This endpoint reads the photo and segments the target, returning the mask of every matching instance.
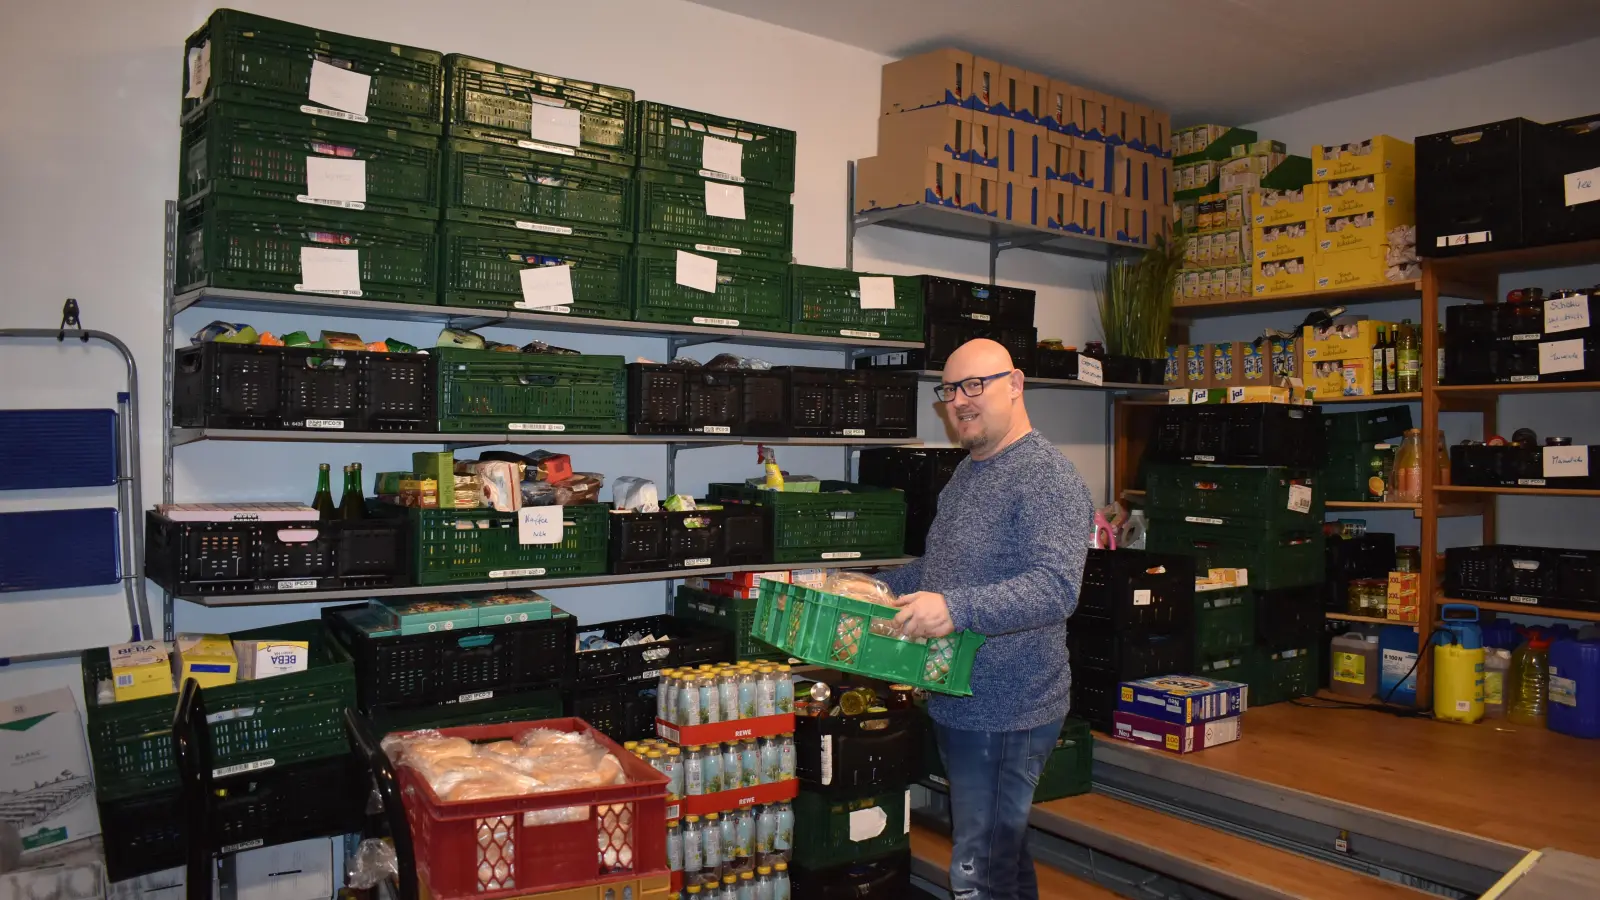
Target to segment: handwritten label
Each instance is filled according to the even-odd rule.
[[[559,544],[563,539],[564,524],[563,517],[563,506],[542,506],[540,507],[524,507],[518,510],[518,540],[521,545],[542,545]]]
[[[305,292],[338,293],[360,296],[361,285],[359,262],[359,250],[336,249],[306,246],[300,248],[301,280],[295,290]]]
[[[201,46],[189,48],[187,56],[188,64],[188,83],[184,95],[185,99],[198,99],[204,96],[208,87],[210,75],[210,41],[206,40]]]
[[[1187,391],[1180,389],[1175,390],[1169,390],[1167,393],[1167,399],[1168,405],[1188,405],[1189,401],[1189,395]]]
[[[676,254],[676,262],[675,279],[676,283],[697,290],[709,293],[716,293],[718,284],[717,269],[718,265],[715,259],[679,250]]]
[[[310,154],[305,160],[307,190],[305,195],[299,198],[302,202],[336,204],[362,210],[367,198],[366,160],[334,158]]]
[[[1543,458],[1543,473],[1546,478],[1567,477],[1585,477],[1589,476],[1588,445],[1576,446],[1546,446],[1542,448]]]
[[[876,309],[891,310],[896,308],[894,279],[890,277],[872,276],[860,276],[859,281],[859,305],[861,309]]]
[[[1078,357],[1078,367],[1077,380],[1090,385],[1103,385],[1103,369],[1101,360],[1081,354]]]
[[[742,144],[736,141],[731,141],[707,135],[702,138],[702,158],[701,163],[704,169],[714,173],[736,177],[742,176]]]
[[[315,59],[312,64],[308,88],[308,99],[314,103],[360,116],[366,115],[371,83],[371,76],[333,65]]]
[[[1581,371],[1585,366],[1584,340],[1579,339],[1542,343],[1539,347],[1539,371],[1541,375],[1573,371]]]
[[[1147,589],[1136,589],[1133,594],[1133,606],[1145,606],[1152,605],[1152,591]]]
[[[1544,332],[1554,333],[1586,328],[1591,325],[1587,294],[1574,294],[1546,300],[1544,308]]]
[[[577,147],[581,142],[580,113],[577,109],[537,102],[530,104],[530,137],[536,142],[544,142],[567,147]]]
[[[705,184],[705,211],[708,216],[740,220],[746,219],[744,188],[740,185],[708,181]]]
[[[523,309],[540,309],[552,307],[570,306],[574,301],[570,263],[521,269],[519,275],[523,300],[513,305]]]
[[[1571,206],[1600,200],[1600,167],[1566,174],[1564,178],[1565,198],[1565,205]]]

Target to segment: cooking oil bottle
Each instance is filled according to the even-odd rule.
[[[1485,655],[1476,607],[1466,604],[1444,604],[1440,611],[1439,633],[1434,637],[1433,656],[1434,717],[1438,720],[1469,724],[1479,722],[1484,717],[1484,669]]]
[[[1547,725],[1550,637],[1534,628],[1513,654],[1506,685],[1506,718],[1514,724],[1543,728]]]

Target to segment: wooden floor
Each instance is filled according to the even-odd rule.
[[[1048,866],[1036,865],[1041,900],[1118,900],[1118,895],[1095,884],[1075,878]],[[922,826],[913,824],[911,833],[912,841],[912,854],[918,859],[932,863],[941,871],[947,871],[950,863],[951,845],[948,836]]]
[[[1600,742],[1493,720],[1471,726],[1399,717],[1366,710],[1310,709],[1287,702],[1250,710],[1244,716],[1240,741],[1180,757],[1186,762],[1531,849],[1553,848],[1600,858]]]

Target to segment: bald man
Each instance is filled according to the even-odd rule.
[[[956,900],[1036,900],[1039,890],[1025,838],[1034,790],[1068,712],[1070,683],[1066,645],[1066,622],[1076,608],[1094,513],[1090,492],[1072,464],[1032,426],[1023,402],[1024,377],[1002,344],[974,339],[951,354],[935,392],[960,444],[969,451],[940,495],[923,558],[885,576],[901,608],[895,620],[907,636],[932,638],[967,629],[987,636],[974,664],[970,699],[936,695],[928,703],[950,786],[953,833],[950,882]]]

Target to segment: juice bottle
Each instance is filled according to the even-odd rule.
[[[1450,456],[1445,440],[1444,433],[1441,428],[1437,435],[1437,468],[1435,485],[1451,485]]]
[[[1390,499],[1397,502],[1415,503],[1420,502],[1422,476],[1420,434],[1419,429],[1408,429],[1397,454],[1395,468],[1395,488]]]
[[[1527,640],[1513,653],[1506,686],[1506,719],[1515,724],[1545,728],[1548,708],[1549,651],[1550,639],[1541,632],[1533,630]]]

